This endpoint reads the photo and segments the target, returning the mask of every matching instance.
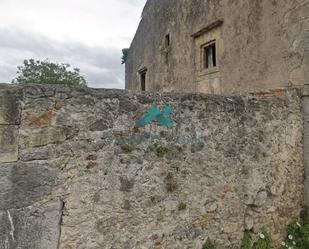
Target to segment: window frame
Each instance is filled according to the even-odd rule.
[[[143,91],[147,91],[146,82],[147,84],[147,73],[148,69],[145,67],[143,68],[138,71],[140,84],[140,91],[145,92]]]
[[[217,46],[217,42],[214,38],[214,40],[211,40],[206,43],[202,44],[200,48],[200,70],[201,72],[210,73],[217,72],[218,70],[218,53]],[[212,60],[213,60],[212,64],[214,64],[213,66],[209,67],[207,67],[208,62],[207,51],[209,51],[210,46],[211,47],[214,47],[214,53],[213,53],[213,49],[210,49],[211,50],[213,54],[211,55],[213,56],[215,55]]]

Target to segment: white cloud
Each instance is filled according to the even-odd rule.
[[[10,81],[13,73],[12,68],[20,65],[23,59],[30,58],[40,59],[47,58],[61,62],[68,62],[75,66],[79,66],[90,80],[93,86],[99,87],[123,87],[123,67],[120,63],[121,49],[129,46],[137,27],[145,0],[26,0],[0,0],[0,50],[0,82]]]

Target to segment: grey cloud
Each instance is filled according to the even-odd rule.
[[[16,67],[22,64],[23,60],[31,58],[36,59],[45,59],[47,58],[53,61],[68,63],[74,67],[78,67],[81,69],[81,73],[86,77],[89,82],[91,87],[118,88],[124,88],[124,69],[122,64],[121,66],[121,51],[115,48],[95,47],[91,47],[75,42],[59,42],[43,36],[21,30],[11,28],[9,29],[0,29],[0,56],[1,60],[0,65],[0,82],[10,82],[16,73]]]

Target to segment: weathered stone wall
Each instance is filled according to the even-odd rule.
[[[139,26],[135,37],[132,43],[126,65],[126,89],[140,90],[140,86],[138,70],[147,66],[146,89],[150,91],[195,91],[207,93],[225,94],[253,92],[286,87],[290,85],[297,86],[309,83],[309,0],[236,0],[148,0]],[[199,47],[192,35],[203,28],[217,21],[222,19],[223,25],[211,31],[209,36],[204,42],[214,39],[218,40],[217,58],[217,72],[213,72],[206,77],[199,75],[199,54],[195,52]],[[166,34],[170,34],[170,48],[165,48],[165,39]],[[169,58],[167,64],[166,59],[167,53]]]
[[[297,93],[291,92],[287,96],[263,98],[245,97],[225,97],[194,94],[134,94],[123,91],[44,86],[20,86],[0,85],[0,92],[0,142],[0,248],[67,249],[104,248],[108,249],[155,248],[193,248],[200,249],[208,236],[224,249],[238,248],[245,229],[250,229],[257,234],[264,225],[278,243],[284,235],[285,225],[297,216],[303,203],[303,190],[304,174],[302,140],[303,125],[300,100]],[[153,122],[141,128],[134,128],[137,120],[154,104],[160,106],[167,104],[172,106],[173,127],[163,127]]]
[[[308,85],[303,88],[302,93],[302,110],[304,118],[304,137],[303,141],[304,145],[304,156],[305,178],[305,197],[306,205],[309,206],[309,85]]]

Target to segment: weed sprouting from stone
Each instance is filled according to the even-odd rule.
[[[172,149],[166,146],[162,145],[155,143],[157,144],[154,144],[151,148],[151,150],[155,152],[157,156],[162,158],[163,157],[168,154],[172,152]]]
[[[290,248],[297,249],[308,249],[309,247],[309,228],[308,213],[307,208],[302,211],[300,215],[300,219],[287,226],[287,236],[284,242],[282,242],[282,249]]]
[[[252,239],[251,235],[249,231],[245,231],[241,247],[241,249],[251,249]]]
[[[218,248],[214,245],[216,244],[214,244],[208,239],[204,244],[202,248],[203,249],[215,249]]]
[[[271,249],[272,247],[272,241],[271,237],[264,228],[261,233],[259,235],[258,240],[253,243],[253,246],[252,243],[252,239],[251,235],[249,231],[245,231],[243,239],[241,246],[241,249]]]
[[[183,202],[181,202],[180,204],[179,202],[178,209],[180,211],[182,211],[187,209],[187,204]]]
[[[133,152],[135,150],[135,146],[132,144],[123,144],[122,143],[121,148],[123,152],[128,154]]]
[[[272,240],[270,236],[266,231],[267,230],[263,230],[259,235],[259,239],[254,243],[252,249],[271,249],[272,247]]]

